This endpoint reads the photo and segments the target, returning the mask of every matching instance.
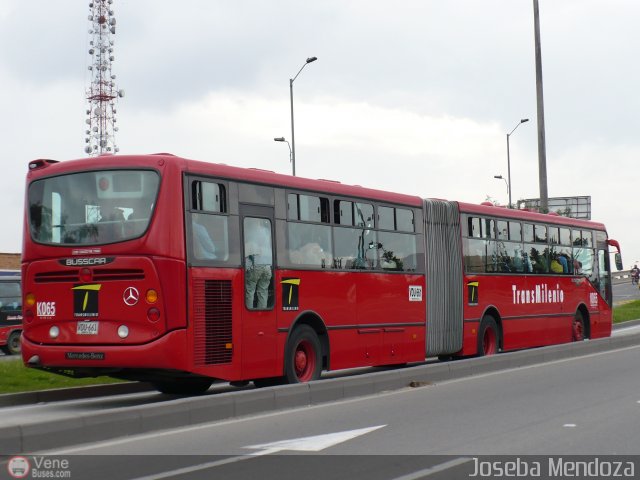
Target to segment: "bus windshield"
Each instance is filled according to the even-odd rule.
[[[95,245],[118,242],[139,237],[146,231],[152,214],[159,186],[159,175],[153,170],[104,170],[70,174],[46,178],[32,182],[28,189],[30,234],[34,241],[47,244],[74,245]]]

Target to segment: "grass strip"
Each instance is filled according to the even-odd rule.
[[[113,378],[103,377],[75,379],[43,371],[25,367],[20,356],[13,359],[3,359],[0,363],[0,394],[5,393],[12,393],[84,386],[100,384],[117,383],[122,381]]]
[[[614,323],[618,323],[626,321],[640,319],[640,300],[634,300],[622,304],[616,307],[614,307],[613,312]]]

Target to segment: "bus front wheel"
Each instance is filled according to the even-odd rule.
[[[287,383],[303,383],[319,379],[322,367],[322,356],[321,345],[317,335],[313,328],[307,325],[300,325],[293,332],[287,344],[285,355],[285,376]]]
[[[572,326],[572,341],[576,342],[585,340],[586,336],[585,335],[585,321],[582,313],[579,309],[575,314],[573,319]]]
[[[478,356],[495,355],[499,350],[499,330],[495,319],[489,315],[485,315],[482,320],[478,332]]]

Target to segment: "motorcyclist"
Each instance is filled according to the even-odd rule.
[[[632,284],[638,284],[638,283],[640,276],[640,267],[639,269],[636,263],[633,268],[630,271],[632,282]]]

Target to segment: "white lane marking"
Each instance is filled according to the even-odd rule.
[[[379,429],[385,427],[386,425],[377,426],[360,429],[339,432],[312,436],[300,438],[247,446],[242,448],[263,450],[272,453],[285,450],[296,451],[317,452],[357,437]]]
[[[424,389],[408,388],[378,393],[373,395],[350,398],[333,402],[314,405],[307,405],[289,409],[285,411],[275,411],[211,422],[203,424],[193,425],[171,429],[132,435],[111,440],[100,441],[89,445],[77,446],[57,450],[41,451],[36,453],[51,455],[62,455],[103,448],[155,438],[160,435],[164,436],[187,433],[243,422],[253,422],[257,419],[262,419],[291,414],[300,411],[307,411],[351,403],[357,403],[372,397],[382,397],[420,392]],[[540,368],[552,365],[598,357],[605,355],[639,349],[640,344],[627,347],[557,360],[501,370],[438,382],[434,385],[444,385],[483,378],[523,370]]]
[[[258,451],[251,454],[232,457],[221,460],[210,462],[200,464],[137,478],[132,480],[159,480],[179,475],[182,475],[242,461],[260,456],[268,455],[286,450],[291,451],[296,451],[317,452],[379,429],[387,425],[380,425],[378,426],[353,430],[272,442],[263,444],[243,447],[249,449],[258,449]]]
[[[242,461],[253,457],[246,455],[242,456],[238,456],[232,457],[222,460],[200,464],[164,472],[136,478],[131,480],[159,480],[176,476],[195,472]]]
[[[632,345],[632,346],[610,350],[572,357],[565,358],[551,361],[541,361],[539,363],[490,372],[452,379],[436,383],[435,385],[445,385],[451,383],[457,383],[470,380],[479,379],[502,374],[524,370],[542,368],[548,366],[598,357],[609,354],[623,352],[631,350],[640,349],[640,345]],[[400,390],[402,391],[391,392],[388,394],[398,394],[407,390]],[[421,389],[410,389],[413,391],[418,391]]]
[[[640,325],[636,325],[638,326],[633,326],[629,327],[619,328],[612,331],[612,336],[625,335],[631,332],[632,332],[636,331],[640,329]]]
[[[473,459],[465,457],[461,457],[456,459],[451,460],[438,465],[395,478],[394,480],[415,480],[429,476],[469,462]]]
[[[575,428],[577,425],[573,423],[566,423],[568,424],[564,424],[563,427],[568,428]]]

